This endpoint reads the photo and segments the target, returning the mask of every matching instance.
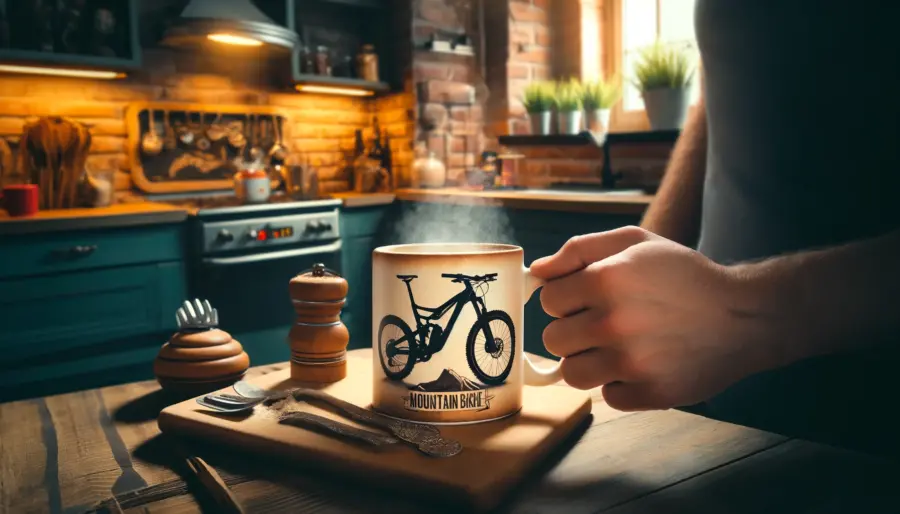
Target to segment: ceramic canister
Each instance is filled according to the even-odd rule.
[[[469,423],[499,419],[516,413],[521,409],[524,386],[553,384],[561,378],[559,365],[548,371],[535,368],[523,353],[524,304],[540,284],[524,265],[523,249],[513,245],[456,243],[399,245],[377,248],[373,255],[373,344],[374,360],[373,408],[389,416],[413,421],[433,423]]]

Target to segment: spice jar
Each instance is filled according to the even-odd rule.
[[[292,279],[289,284],[289,290],[296,316],[296,320],[289,333],[291,378],[299,381],[318,383],[330,383],[338,381],[346,377],[346,354],[350,335],[345,325],[341,322],[340,315],[346,300],[348,289],[347,281],[337,273],[326,268],[324,264],[315,264],[312,269],[304,271]]]
[[[362,48],[361,52],[357,55],[358,73],[359,77],[366,81],[377,82],[379,81],[378,63],[378,57],[375,53],[374,45],[370,44],[365,44]]]
[[[312,48],[303,46],[300,51],[301,59],[301,73],[308,74],[316,74],[316,62],[315,58],[316,54]]]
[[[320,75],[331,75],[331,64],[330,64],[328,48],[324,46],[319,46],[317,49],[315,59],[316,63],[316,73]]]

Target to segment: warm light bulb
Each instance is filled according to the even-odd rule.
[[[0,72],[16,73],[23,74],[33,74],[49,76],[99,79],[109,80],[123,78],[127,75],[123,73],[112,71],[91,70],[58,68],[31,66],[24,66],[0,64]]]
[[[243,36],[225,33],[215,33],[207,35],[208,39],[220,43],[239,46],[252,46],[256,47],[264,45],[259,40]]]
[[[325,86],[309,85],[299,85],[295,88],[301,92],[326,94],[350,96],[371,96],[375,93],[371,91],[361,89]]]

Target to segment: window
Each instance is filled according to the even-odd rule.
[[[621,38],[619,44],[613,44],[612,48],[621,48],[621,54],[614,62],[621,63],[621,70],[615,70],[622,74],[624,81],[621,109],[626,112],[633,111],[644,111],[644,106],[640,93],[632,82],[634,75],[633,70],[641,48],[653,43],[657,38],[664,43],[682,46],[691,50],[695,63],[697,55],[694,25],[694,8],[697,0],[620,0],[622,6],[618,11],[621,30],[617,31]],[[696,102],[700,93],[699,79],[695,70],[692,86],[692,104]]]

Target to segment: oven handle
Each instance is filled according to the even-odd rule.
[[[203,259],[202,263],[208,265],[221,266],[238,265],[290,258],[308,256],[318,254],[332,253],[341,250],[343,242],[339,240],[331,244],[299,249],[272,252],[236,257],[210,258]]]

